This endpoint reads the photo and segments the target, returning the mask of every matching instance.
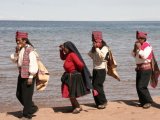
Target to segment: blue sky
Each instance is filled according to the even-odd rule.
[[[159,16],[160,8],[160,0],[0,0],[0,20],[44,20],[67,21],[65,20],[74,21],[126,21],[130,20],[137,21],[151,21],[155,20],[156,21],[160,21],[160,14]]]

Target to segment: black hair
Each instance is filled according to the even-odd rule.
[[[34,46],[33,46],[28,38],[22,38],[22,40],[25,40],[27,44],[31,45],[34,49]]]
[[[63,44],[64,48],[67,48],[69,50],[69,54],[71,52],[73,52],[71,48],[70,47],[69,45],[68,47],[68,42],[70,46],[70,41],[68,41]]]

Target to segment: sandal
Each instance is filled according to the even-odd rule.
[[[107,107],[104,105],[98,105],[98,109],[105,109]]]
[[[144,107],[142,108],[147,109],[151,107],[151,104],[149,103],[147,103],[142,106]]]
[[[82,107],[78,108],[75,108],[72,113],[75,114],[81,113],[79,112],[82,111]]]
[[[107,102],[101,105],[98,105],[97,108],[100,109],[105,109],[107,105]]]
[[[136,104],[136,107],[143,107],[143,105],[141,104]]]

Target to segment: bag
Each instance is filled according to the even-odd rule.
[[[40,58],[37,52],[35,52],[37,58],[38,70],[36,84],[37,90],[44,90],[46,87],[48,83],[49,79],[49,73],[47,69],[44,65],[40,59]]]
[[[106,62],[107,60],[106,70],[107,74],[112,77],[118,80],[119,82],[120,80],[120,78],[118,74],[116,69],[117,65],[116,61],[115,60],[113,55],[112,54],[111,50],[108,48],[108,52],[105,58]]]
[[[49,79],[49,73],[45,66],[44,65],[40,60],[36,61],[38,62],[38,79],[42,81],[48,81]]]
[[[158,83],[158,80],[160,75],[160,71],[156,60],[153,52],[153,57],[151,61],[152,71],[150,82],[150,84],[153,88],[157,88],[156,87]]]

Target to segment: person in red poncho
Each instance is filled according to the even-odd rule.
[[[90,73],[83,59],[75,45],[72,42],[68,41],[61,45],[60,48],[60,57],[63,61],[64,59],[64,66],[65,71],[61,79],[62,83],[62,97],[66,98],[70,98],[70,101],[72,105],[73,109],[73,113],[79,113],[82,109],[76,98],[79,97],[83,96],[89,93],[90,93],[90,89],[92,89],[92,86],[90,77]]]
[[[139,99],[140,105],[138,105],[146,109],[149,108],[150,108],[151,104],[153,101],[149,92],[148,87],[147,89],[151,76],[152,72],[151,61],[153,57],[153,51],[151,45],[146,41],[147,39],[147,33],[143,32],[141,32],[137,31],[136,35],[137,41],[135,43],[134,49],[132,53],[132,54],[135,58],[137,67],[136,68],[136,88]]]

